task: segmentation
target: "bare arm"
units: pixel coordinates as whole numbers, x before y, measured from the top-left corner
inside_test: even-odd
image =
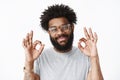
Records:
[[[40,80],[40,76],[34,73],[33,70],[33,63],[27,63],[25,64],[24,75],[24,80]]]
[[[32,41],[33,37],[33,32],[32,30],[29,34],[28,32],[26,38],[23,39],[23,47],[25,51],[25,63],[24,74],[25,72],[24,76],[24,80],[40,80],[40,76],[39,76],[36,74],[35,74],[33,70],[34,62],[39,56],[41,53],[44,47],[44,46],[41,42],[37,40],[33,43]],[[38,44],[40,47],[37,51],[36,47]]]
[[[24,80],[40,80],[40,78],[37,74],[31,73],[25,73]]]
[[[99,60],[98,54],[97,47],[96,45],[97,41],[98,38],[96,33],[93,34],[91,28],[89,28],[89,33],[85,27],[84,29],[84,33],[86,38],[81,38],[78,44],[79,49],[86,55],[90,57],[91,69],[88,74],[87,79],[88,80],[103,80],[102,72],[101,72]],[[85,46],[82,46],[81,44],[82,42],[85,43]]]
[[[88,74],[87,79],[88,80],[104,80],[102,74],[100,66],[99,59],[98,57],[94,57],[92,58],[91,59],[91,69]]]

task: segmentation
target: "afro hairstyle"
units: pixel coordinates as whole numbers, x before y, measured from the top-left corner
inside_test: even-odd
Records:
[[[73,12],[73,8],[72,10],[69,6],[61,4],[60,5],[58,4],[54,4],[56,5],[49,6],[47,10],[46,8],[45,10],[41,16],[40,19],[41,19],[40,24],[41,22],[41,27],[45,30],[47,31],[48,29],[48,24],[50,20],[54,18],[65,17],[69,22],[71,24],[75,23],[75,25],[77,20],[76,19],[76,15],[74,11]]]

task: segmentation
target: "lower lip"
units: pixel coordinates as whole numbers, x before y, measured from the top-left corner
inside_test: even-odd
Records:
[[[62,42],[60,41],[64,41],[68,38],[64,37],[60,37],[59,39],[58,37],[58,41]]]

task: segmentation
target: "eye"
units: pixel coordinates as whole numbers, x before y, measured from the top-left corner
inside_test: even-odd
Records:
[[[63,25],[62,28],[63,30],[67,30],[68,29],[68,25]]]
[[[49,28],[49,31],[52,32],[56,32],[57,30],[57,28],[53,27]]]

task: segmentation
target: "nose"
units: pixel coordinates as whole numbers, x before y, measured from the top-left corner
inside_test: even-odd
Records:
[[[63,31],[60,29],[58,29],[57,34],[59,35],[63,34]]]

